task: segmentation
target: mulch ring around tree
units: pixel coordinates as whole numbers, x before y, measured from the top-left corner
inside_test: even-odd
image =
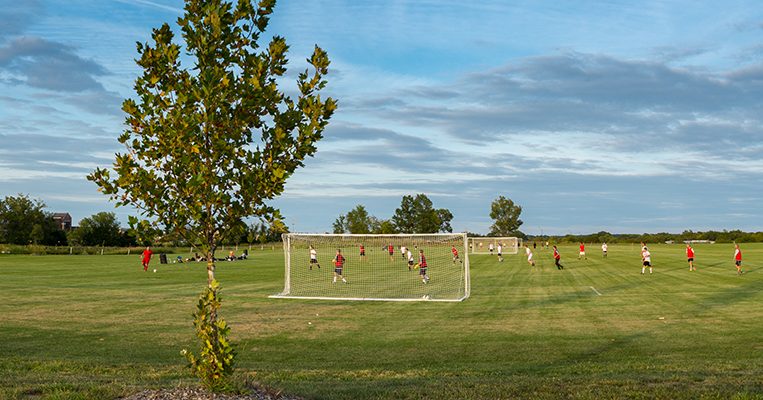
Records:
[[[279,392],[268,390],[264,388],[255,388],[248,394],[234,394],[212,393],[202,388],[186,387],[178,387],[180,388],[153,390],[145,390],[122,399],[124,400],[302,400],[298,397],[285,395]]]

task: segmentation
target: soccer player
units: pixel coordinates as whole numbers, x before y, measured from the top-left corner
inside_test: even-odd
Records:
[[[318,263],[317,256],[317,252],[312,245],[309,246],[310,251],[309,249],[310,261],[309,268],[311,271],[314,263],[320,270],[320,264]]]
[[[387,248],[390,258],[391,261],[393,261],[394,251],[394,246],[390,243]]]
[[[502,251],[502,243],[498,243],[497,248],[497,252],[498,260],[499,262],[503,262]]]
[[[427,284],[429,280],[429,276],[427,274],[428,267],[427,264],[423,249],[419,249],[419,267],[420,271],[419,274],[422,278],[422,283]]]
[[[601,246],[602,250],[603,256],[605,259],[607,256],[608,250],[608,246],[605,241]]]
[[[532,267],[533,266],[535,266],[535,263],[533,259],[533,254],[531,250],[526,243],[525,245],[524,243],[525,250],[527,257],[528,264]]]
[[[360,254],[360,258],[362,262],[363,259],[364,261],[366,256],[365,252],[365,249],[363,244],[360,244],[359,248]]]
[[[408,264],[408,268],[410,272],[413,268],[414,264],[414,258],[412,253],[410,249],[408,249],[407,252]]]
[[[644,245],[642,252],[642,269],[641,274],[644,274],[645,272],[646,267],[649,267],[649,271],[651,275],[653,271],[651,263],[651,255],[647,247],[645,246]]]
[[[341,278],[343,283],[347,283],[346,279],[343,276],[343,267],[346,260],[344,256],[341,254],[341,250],[337,249],[335,257],[332,261],[335,265],[334,275],[333,279],[333,283],[336,283],[337,277]]]
[[[490,243],[489,246],[489,251],[490,255],[493,255],[494,247],[493,243]]]
[[[585,251],[585,244],[582,242],[580,242],[579,249],[579,259],[583,258],[587,259]]]
[[[558,269],[558,270],[562,270],[564,268],[560,263],[560,254],[558,250],[556,245],[554,245],[553,248],[553,255],[555,262],[555,264]]]
[[[735,265],[737,270],[737,274],[740,275],[743,273],[741,265],[742,265],[742,254],[740,248],[738,244],[735,244],[735,251],[734,255]]]
[[[694,258],[694,251],[691,245],[692,244],[687,243],[686,247],[686,251],[687,259],[689,267],[689,271],[696,271],[696,268],[693,264]]]
[[[400,247],[401,255],[404,260],[406,259],[407,250],[406,246],[402,245]]]
[[[142,264],[145,272],[147,272],[149,267],[149,264],[153,253],[150,248],[148,245],[142,254]]]
[[[458,251],[455,246],[452,246],[451,250],[453,257],[453,264],[454,262],[454,265],[457,260],[460,264],[462,262],[459,257],[459,255]]]

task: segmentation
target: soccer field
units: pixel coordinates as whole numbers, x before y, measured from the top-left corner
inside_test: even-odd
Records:
[[[229,322],[238,352],[238,371],[267,385],[304,398],[344,399],[627,398],[763,398],[763,244],[742,244],[745,275],[735,275],[732,244],[695,245],[697,272],[688,272],[683,245],[650,245],[655,274],[641,275],[639,245],[610,245],[608,258],[603,258],[596,244],[590,244],[587,260],[577,260],[577,246],[560,246],[564,271],[554,268],[550,249],[535,249],[536,268],[530,268],[523,255],[509,255],[502,264],[489,255],[471,255],[471,298],[459,303],[414,302],[410,303],[290,300],[267,298],[283,289],[283,252],[255,250],[249,260],[219,263],[218,278],[223,285],[223,317]],[[118,397],[149,388],[195,385],[179,352],[183,347],[196,348],[190,316],[207,277],[203,263],[161,265],[152,260],[156,273],[143,273],[137,256],[4,256],[0,257],[0,398],[102,399]]]

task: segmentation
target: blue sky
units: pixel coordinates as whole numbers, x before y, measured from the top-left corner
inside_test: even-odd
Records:
[[[292,177],[283,196],[275,202],[294,231],[327,232],[336,217],[362,203],[377,217],[389,219],[405,194],[426,193],[437,207],[452,210],[454,230],[487,233],[492,222],[488,215],[491,201],[503,194],[522,206],[523,231],[533,234],[589,233],[604,230],[620,233],[721,229],[761,230],[763,191],[763,6],[759,1],[453,1],[309,1],[281,0],[278,5],[268,33],[284,35],[291,47],[292,72],[301,70],[315,43],[327,50],[332,61],[327,92],[341,104],[318,147],[317,155]],[[109,166],[120,147],[116,139],[122,128],[121,100],[131,96],[137,70],[135,42],[148,40],[151,29],[166,21],[174,25],[184,3],[177,0],[3,0],[0,19],[0,196],[26,193],[47,203],[49,211],[68,211],[76,221],[100,211],[115,211],[124,225],[131,210],[114,208],[84,177],[97,166]]]

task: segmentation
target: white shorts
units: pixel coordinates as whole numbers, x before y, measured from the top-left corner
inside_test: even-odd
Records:
[[[528,261],[532,261],[533,257],[533,254],[532,253],[528,255],[527,258]]]
[[[580,253],[579,251],[579,255],[585,255],[585,251],[581,251]]]

